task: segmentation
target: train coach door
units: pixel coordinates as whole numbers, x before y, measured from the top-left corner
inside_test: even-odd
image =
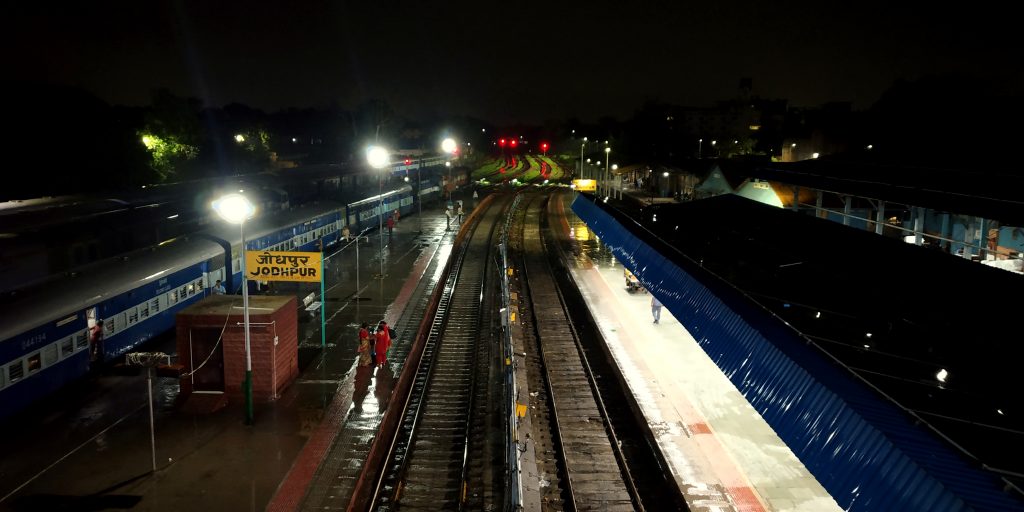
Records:
[[[225,388],[224,382],[223,346],[220,342],[221,329],[214,327],[209,328],[194,328],[190,330],[190,358],[189,362],[192,382],[192,391],[198,393],[223,393]]]

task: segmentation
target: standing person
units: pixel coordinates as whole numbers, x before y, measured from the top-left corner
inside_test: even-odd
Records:
[[[341,233],[343,238],[346,243],[349,242],[350,233],[350,229],[348,225],[346,224],[342,229]]]
[[[368,323],[363,322],[359,331],[358,361],[358,365],[362,367],[369,366],[371,363],[372,348],[368,328]]]
[[[104,321],[99,318],[89,330],[90,354],[90,361],[94,366],[103,363],[103,329]]]
[[[212,294],[217,295],[223,295],[227,292],[221,280],[218,279],[212,289]]]
[[[652,300],[651,304],[653,319],[654,317],[653,323],[658,324],[660,319],[661,311],[663,305],[657,298],[652,295]]]
[[[463,220],[464,213],[463,206],[461,200],[460,200],[458,204],[457,210],[457,214],[459,225],[461,225]]]
[[[401,214],[400,215],[400,210],[396,210],[398,209],[394,210],[394,220],[396,224],[399,222]]]
[[[381,320],[378,325],[375,335],[376,364],[379,366],[383,366],[387,361],[387,353],[391,344],[391,339],[387,323],[383,320]]]
[[[452,211],[451,207],[447,207],[445,212],[447,221],[446,227],[446,231],[449,231],[452,218]]]
[[[389,237],[390,238],[392,234],[395,223],[395,220],[393,216],[389,216],[386,222],[386,225],[388,229]]]

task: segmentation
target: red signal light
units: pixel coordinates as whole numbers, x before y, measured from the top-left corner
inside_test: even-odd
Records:
[[[406,158],[404,162],[406,166],[407,165],[411,165],[412,161],[411,159],[407,158]]]
[[[499,146],[504,147],[506,143],[506,139],[503,138],[499,140]]]
[[[514,139],[513,138],[510,142],[511,147],[516,147],[517,145],[517,141]]]

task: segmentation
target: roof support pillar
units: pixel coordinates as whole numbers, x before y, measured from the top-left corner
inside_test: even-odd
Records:
[[[816,190],[816,200],[815,207],[816,205],[815,216],[821,218],[827,218],[827,215],[822,211],[823,197],[823,192],[820,190]]]
[[[962,256],[966,259],[971,259],[972,253],[973,255],[972,249],[974,234],[974,218],[970,216],[966,216],[965,219],[964,243],[963,247]]]
[[[843,214],[843,218],[842,222],[844,226],[849,226],[850,222],[851,208],[852,204],[852,200],[851,196],[842,196],[843,201],[844,205]]]
[[[791,188],[793,188],[793,202],[790,208],[794,211],[798,211],[799,207],[799,197],[800,187],[795,185]]]
[[[923,245],[923,234],[925,211],[924,207],[914,207],[914,225],[915,245],[919,246]]]
[[[875,233],[880,235],[883,234],[883,231],[885,219],[885,201],[879,200],[878,203],[876,212]]]
[[[952,224],[950,218],[950,214],[947,212],[942,214],[941,233],[942,240],[940,242],[940,246],[948,252],[949,252],[951,247],[949,240],[952,235]]]

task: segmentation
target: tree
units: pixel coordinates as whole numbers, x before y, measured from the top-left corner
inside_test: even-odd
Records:
[[[199,149],[203,136],[199,114],[200,103],[197,99],[179,98],[166,89],[161,89],[154,92],[151,107],[145,118],[145,125],[138,133],[139,138],[151,156],[150,166],[155,171],[159,181],[166,181],[187,174],[185,167],[199,156]]]

